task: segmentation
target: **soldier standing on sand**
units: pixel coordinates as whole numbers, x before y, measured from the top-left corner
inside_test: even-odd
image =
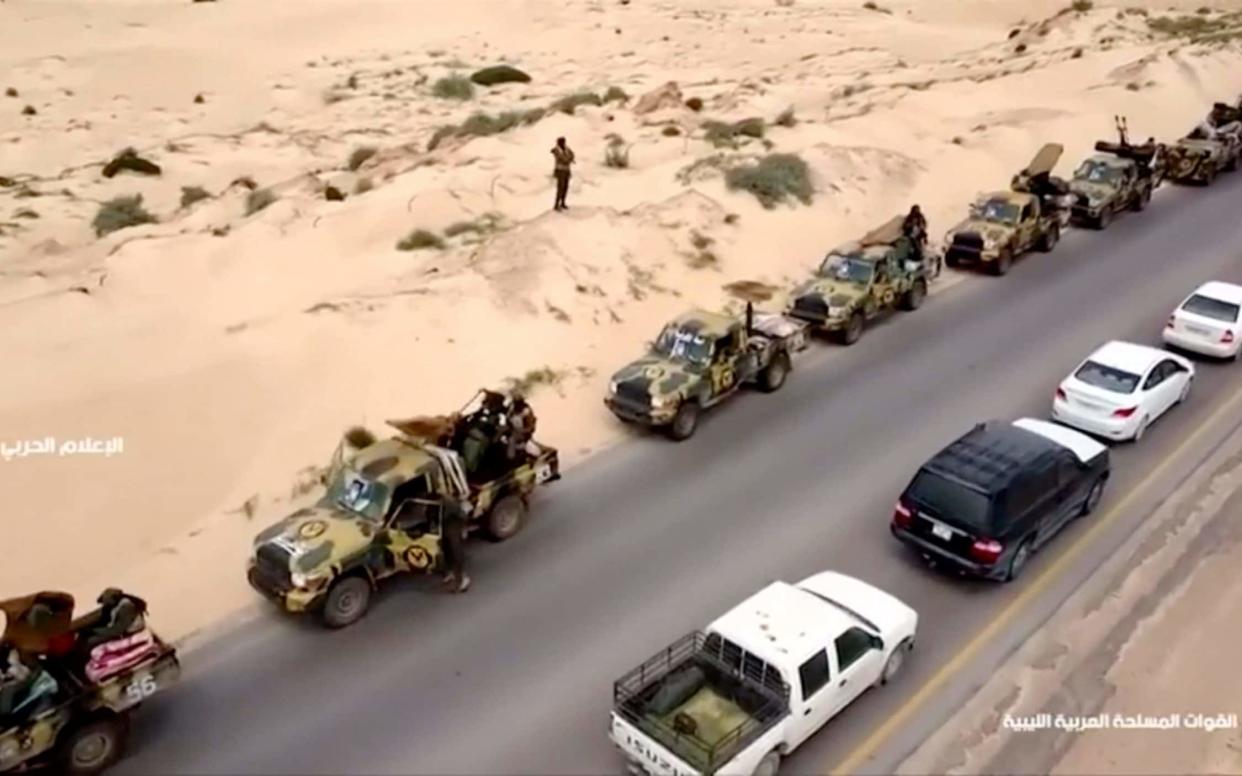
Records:
[[[559,137],[551,152],[555,159],[554,172],[556,183],[556,195],[554,210],[567,210],[566,198],[571,174],[571,165],[575,162],[574,152],[567,146],[565,137]]]

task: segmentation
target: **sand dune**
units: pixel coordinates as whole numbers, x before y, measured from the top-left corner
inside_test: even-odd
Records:
[[[373,0],[162,2],[8,0],[0,5],[0,25],[10,32],[1,59],[0,174],[0,351],[7,367],[0,411],[4,439],[124,436],[124,454],[109,458],[37,456],[1,462],[12,544],[27,550],[0,570],[0,594],[50,586],[92,596],[105,583],[133,584],[157,607],[162,628],[181,634],[250,600],[242,570],[251,535],[298,499],[346,424],[457,407],[480,385],[530,376],[542,435],[574,461],[626,436],[599,403],[607,376],[686,305],[727,305],[726,284],[747,279],[786,288],[812,268],[825,250],[920,201],[938,237],[980,190],[1002,186],[1045,140],[1065,144],[1064,173],[1125,113],[1136,136],[1176,137],[1213,102],[1242,92],[1232,34],[1209,44],[1152,32],[1151,19],[1192,13],[1201,3],[1135,3],[1065,13],[1063,2],[879,2],[731,0],[719,3],[459,0],[449,5]],[[774,152],[799,154],[811,168],[815,199],[768,208],[723,183],[722,169]],[[477,89],[470,101],[435,97],[438,79],[504,61],[524,69],[532,82]],[[567,214],[551,212],[550,146],[563,134],[579,156]],[[104,201],[136,194],[155,221],[97,237],[91,222]],[[489,137],[431,139],[479,111],[530,118]],[[733,149],[706,142],[702,123],[755,118],[764,138],[742,137]],[[162,168],[159,176],[100,172],[126,146]],[[548,107],[576,92],[603,96],[612,86],[630,96],[564,113]],[[402,251],[396,243],[418,228],[438,235],[444,246]],[[673,81],[679,97],[637,113],[640,97]],[[623,170],[605,164],[611,135],[630,161]]]

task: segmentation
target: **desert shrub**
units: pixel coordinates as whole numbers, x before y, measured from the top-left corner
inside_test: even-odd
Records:
[[[274,203],[278,198],[270,189],[263,188],[253,190],[247,195],[245,209],[245,215],[249,216],[259,212]]]
[[[376,443],[377,438],[368,428],[361,426],[353,426],[344,431],[343,438],[348,445],[357,450],[364,449]]]
[[[704,106],[704,103],[702,99],[697,97],[691,97],[684,102],[685,106],[689,109],[695,112],[701,111]]]
[[[460,75],[456,74],[440,78],[433,85],[432,91],[434,96],[444,99],[468,100],[474,97],[474,86],[470,79]]]
[[[142,206],[142,194],[115,197],[101,205],[92,222],[97,238],[118,230],[144,224],[155,223],[157,219]]]
[[[1071,11],[1082,13],[1089,11],[1093,8],[1093,4],[1092,0],[1073,0],[1070,6]]]
[[[31,105],[27,105],[22,109],[21,114],[24,116],[32,116],[37,115],[37,110]]]
[[[187,208],[197,202],[210,198],[211,195],[203,188],[199,186],[182,186],[181,193],[180,204],[181,208]]]
[[[463,122],[457,130],[456,134],[460,136],[470,136],[481,137],[493,135],[509,130],[521,123],[523,116],[519,113],[510,111],[497,114],[475,113]]]
[[[596,106],[602,105],[603,101],[599,95],[591,92],[579,92],[573,94],[567,95],[556,100],[550,107],[551,110],[558,111],[573,116],[577,108],[585,105]]]
[[[725,182],[728,189],[747,191],[754,195],[765,208],[771,208],[791,197],[795,198],[805,204],[811,204],[814,192],[808,165],[799,157],[792,154],[779,153],[768,155],[754,163],[728,169],[725,174]]]
[[[629,167],[629,149],[625,146],[624,139],[615,134],[610,136],[605,151],[605,157],[604,162],[607,167],[617,169],[625,169]]]
[[[350,154],[348,159],[347,166],[350,171],[356,171],[367,161],[375,155],[378,151],[375,147],[369,146],[363,146],[354,149]]]
[[[6,97],[15,98],[19,96],[18,90],[12,87],[8,87],[5,91]]]
[[[368,177],[362,177],[355,182],[354,192],[356,195],[365,193],[373,189],[373,181]]]
[[[454,223],[444,229],[444,235],[449,238],[453,238],[466,233],[480,233],[482,229],[481,225],[474,221],[463,221]]]
[[[615,85],[610,87],[604,92],[603,99],[603,103],[618,102],[624,103],[629,100],[629,94],[623,89]]]
[[[715,120],[704,122],[703,127],[706,140],[716,147],[736,147],[738,137],[748,137],[758,139],[764,138],[765,128],[763,120],[759,118],[750,118],[731,123],[716,121]]]
[[[396,246],[399,251],[410,251],[426,249],[441,249],[445,246],[443,239],[437,235],[425,229],[415,229],[399,241]]]
[[[797,121],[793,107],[789,107],[779,114],[774,123],[779,126],[786,127],[792,127],[796,125]]]
[[[434,132],[428,143],[427,150],[432,151],[436,149],[440,144],[444,140],[454,135],[457,131],[457,127],[453,126],[442,126]]]
[[[664,126],[661,131],[661,134],[667,137],[674,137],[682,135],[681,129],[678,126],[671,124]]]
[[[475,72],[468,79],[475,84],[486,86],[508,83],[529,83],[532,79],[528,74],[521,70],[512,66],[504,64],[483,68]]]

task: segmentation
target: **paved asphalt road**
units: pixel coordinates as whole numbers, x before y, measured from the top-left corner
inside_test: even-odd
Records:
[[[135,724],[132,751],[118,773],[425,773],[430,774],[619,773],[623,765],[605,735],[613,679],[686,631],[699,627],[768,581],[836,569],[878,584],[912,604],[921,614],[920,648],[899,683],[866,695],[786,762],[786,773],[824,773],[867,737],[1087,528],[1081,522],[1047,547],[1013,586],[976,583],[932,573],[905,553],[887,532],[894,500],[920,462],[979,419],[1046,415],[1055,384],[1094,346],[1114,336],[1155,344],[1167,313],[1194,285],[1212,278],[1242,281],[1242,173],[1206,189],[1163,189],[1146,213],[1119,218],[1107,233],[1071,232],[1053,254],[1031,254],[1003,278],[975,276],[867,333],[853,349],[821,344],[810,351],[779,394],[742,396],[708,417],[694,439],[679,446],[653,436],[620,446],[583,464],[539,498],[528,530],[506,545],[474,544],[474,588],[462,598],[440,594],[424,581],[395,583],[359,625],[332,633],[269,611],[186,655],[183,683],[144,710]],[[1153,468],[1242,385],[1242,365],[1204,364],[1189,402],[1158,422],[1140,445],[1115,448],[1115,475],[1098,517],[1132,488],[1144,494],[984,649],[880,745],[867,770],[887,771],[967,695],[1134,526],[1233,420],[1218,423],[1178,462],[1150,478]]]

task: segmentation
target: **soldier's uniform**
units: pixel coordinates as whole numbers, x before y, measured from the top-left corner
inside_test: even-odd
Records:
[[[452,497],[444,499],[441,523],[441,548],[443,553],[445,568],[444,581],[446,585],[453,585],[454,592],[464,592],[469,586],[471,581],[464,568],[464,538],[467,516],[460,503]]]
[[[552,152],[555,161],[554,166],[554,175],[556,182],[556,197],[554,205],[554,210],[562,210],[567,208],[566,200],[571,172],[571,166],[575,159],[573,151],[566,145],[559,144],[553,147]]]
[[[509,420],[510,426],[509,446],[507,451],[510,462],[518,462],[525,451],[535,432],[536,418],[533,410],[523,397],[517,395],[514,399]]]

